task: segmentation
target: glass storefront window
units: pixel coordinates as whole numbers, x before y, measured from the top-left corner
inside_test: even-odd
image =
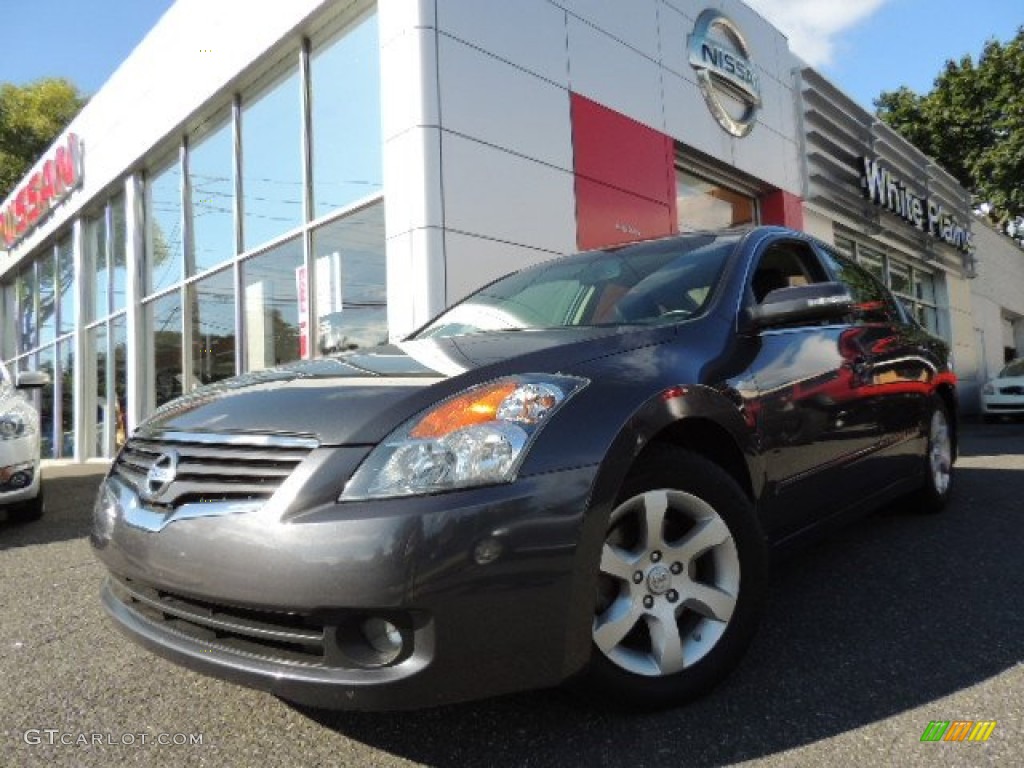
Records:
[[[912,286],[910,272],[910,267],[895,261],[891,261],[889,267],[889,284],[892,291],[897,294],[903,296],[910,296],[912,291]]]
[[[313,200],[315,218],[348,205],[382,189],[382,154],[378,25],[375,13],[346,29],[341,35],[313,50],[310,59]]]
[[[145,305],[147,326],[149,330],[150,345],[153,364],[151,391],[153,404],[156,408],[183,393],[182,359],[183,343],[183,323],[180,293],[175,291]]]
[[[191,195],[193,249],[194,266],[191,274],[196,274],[220,265],[235,255],[233,153],[232,123],[223,117],[219,125],[189,148],[189,175]]]
[[[57,244],[57,262],[56,269],[59,298],[59,318],[58,335],[64,335],[73,332],[75,324],[74,311],[75,307],[76,279],[74,272],[73,249],[71,237],[66,237]]]
[[[149,277],[147,293],[155,293],[178,283],[183,278],[183,255],[181,181],[180,165],[176,159],[148,179],[146,194],[146,251]]]
[[[55,351],[52,345],[41,350],[38,354],[37,370],[45,372],[49,375],[50,382],[39,390],[40,435],[41,453],[41,458],[57,458],[57,445],[54,440],[55,420],[54,395],[57,380],[55,374]]]
[[[676,177],[678,223],[680,231],[726,228],[756,223],[756,206],[754,198],[684,171],[677,170]]]
[[[245,362],[246,370],[258,370],[302,358],[305,351],[301,342],[308,340],[308,328],[300,329],[300,293],[305,296],[302,238],[294,238],[264,253],[242,262],[243,299],[246,347]]]
[[[113,403],[108,405],[108,409],[112,409],[111,418],[115,452],[124,445],[126,438],[127,389],[127,317],[123,314],[113,318],[110,323],[110,348],[113,354],[114,369],[113,374]]]
[[[106,234],[105,216],[102,212],[97,216],[87,219],[84,226],[84,246],[87,262],[91,267],[92,275],[93,319],[106,317],[109,313],[109,275],[107,261]]]
[[[312,237],[316,292],[314,303],[319,332],[319,352],[324,354],[383,344],[388,339],[384,225],[384,204],[376,204],[314,230]]]
[[[126,304],[127,256],[127,233],[125,203],[124,197],[119,195],[111,200],[111,223],[112,291],[113,306],[112,311],[116,312],[125,308]]]
[[[192,297],[192,369],[194,385],[207,384],[235,375],[236,371],[235,358],[235,326],[234,271],[229,268],[199,281],[190,287],[189,292]]]
[[[55,281],[56,269],[54,252],[52,248],[47,248],[42,256],[38,258],[36,264],[38,285],[39,329],[39,344],[44,345],[50,343],[56,338],[57,311],[57,299]]]
[[[857,262],[877,278],[885,285],[889,285],[886,276],[885,263],[884,254],[861,246],[857,250]]]
[[[73,341],[69,339],[61,342],[57,346],[60,372],[59,393],[61,406],[60,411],[61,416],[59,429],[60,443],[60,456],[65,457],[72,457],[74,453],[75,436],[74,429],[74,370],[75,358]]]
[[[94,442],[92,456],[103,457],[107,455],[108,437],[107,414],[108,409],[107,388],[108,360],[107,329],[105,324],[91,329],[87,333],[87,346],[95,360],[95,413],[87,415],[87,419],[91,417],[95,425]]]
[[[0,357],[7,359],[13,358],[17,353],[18,344],[16,332],[18,328],[17,311],[17,288],[13,281],[0,286],[1,293],[0,297],[2,308],[0,316]]]
[[[252,249],[301,224],[303,216],[303,190],[301,145],[302,123],[298,66],[292,66],[264,90],[251,97],[244,97],[241,119],[243,212],[243,237],[245,250]]]
[[[17,280],[18,306],[18,347],[21,352],[26,352],[35,347],[37,342],[36,284],[36,280],[34,266],[30,264],[20,270]]]

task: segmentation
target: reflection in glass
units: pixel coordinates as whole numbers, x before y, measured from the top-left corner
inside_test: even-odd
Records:
[[[74,429],[74,403],[73,399],[74,361],[74,340],[68,339],[58,344],[58,353],[60,364],[60,397],[61,403],[60,440],[60,455],[64,457],[72,457],[74,453],[75,436]]]
[[[910,268],[903,264],[893,261],[890,265],[889,271],[890,287],[893,292],[899,294],[910,297],[912,289],[910,275]]]
[[[124,197],[120,195],[111,200],[111,244],[113,268],[112,279],[112,294],[113,302],[112,311],[116,312],[125,308],[126,304],[127,256],[127,233],[125,203]]]
[[[17,337],[18,324],[17,317],[17,288],[14,282],[0,284],[0,291],[2,291],[2,315],[0,315],[0,358],[7,359],[14,357],[17,353],[18,344]]]
[[[205,271],[223,263],[235,254],[234,214],[233,145],[231,123],[225,119],[219,126],[192,146],[189,153],[189,174],[191,189],[192,227],[194,262],[194,274]]]
[[[154,405],[159,406],[182,394],[182,369],[183,329],[182,310],[179,291],[175,291],[145,306],[147,326],[150,330],[151,342],[154,358],[153,379],[151,391]]]
[[[93,291],[93,310],[91,319],[99,319],[105,317],[109,314],[109,275],[107,262],[105,214],[101,213],[86,220],[84,228],[84,247],[87,264],[91,264]]]
[[[857,262],[866,269],[884,285],[886,281],[885,262],[883,253],[859,246],[858,251]]]
[[[313,231],[312,242],[316,282],[315,310],[319,328],[319,351],[324,354],[386,343],[388,335],[384,227],[384,208],[381,203],[369,207]]]
[[[382,186],[379,51],[377,17],[374,13],[343,32],[339,37],[313,50],[310,59],[314,218],[380,191]]]
[[[303,356],[308,329],[300,329],[299,285],[304,282],[302,238],[295,238],[242,263],[243,298],[246,347],[246,370],[253,371],[299,359]]]
[[[677,171],[676,176],[678,226],[680,231],[690,231],[726,228],[756,223],[756,206],[753,198],[683,171]]]
[[[41,458],[57,458],[56,447],[54,439],[55,416],[54,401],[54,391],[56,383],[54,346],[49,346],[40,351],[37,358],[38,362],[36,369],[48,373],[50,382],[39,390]]]
[[[183,277],[183,244],[182,231],[181,176],[179,163],[175,160],[148,180],[146,195],[146,253],[149,272],[148,293],[154,293],[178,283]]]
[[[294,66],[255,98],[243,98],[242,122],[242,180],[244,220],[243,225],[244,249],[248,250],[266,242],[301,223],[303,212],[302,200],[303,196],[301,151],[301,112],[298,67]]]
[[[56,269],[59,298],[59,318],[58,335],[64,335],[72,332],[74,328],[75,289],[76,285],[74,270],[72,243],[70,235],[57,243],[57,264]]]
[[[96,410],[94,415],[95,425],[94,443],[91,455],[97,457],[107,457],[109,426],[107,422],[108,403],[107,398],[108,352],[106,325],[101,325],[87,331],[87,347],[91,350],[95,360],[95,396]]]
[[[26,352],[36,346],[37,315],[36,310],[36,282],[34,265],[28,264],[19,272],[17,280],[18,304],[18,326],[19,348],[20,352]]]
[[[192,327],[192,359],[193,381],[195,385],[207,384],[235,375],[234,271],[229,268],[196,283],[190,287]]]
[[[114,398],[112,418],[113,423],[114,450],[120,449],[124,445],[126,438],[127,382],[127,317],[123,314],[111,319],[110,326],[111,348],[113,352],[114,367],[113,376]],[[108,457],[114,453],[107,453]]]
[[[52,342],[56,336],[56,300],[55,275],[56,271],[54,250],[48,247],[44,253],[37,261],[37,270],[39,305],[39,344],[44,345]]]

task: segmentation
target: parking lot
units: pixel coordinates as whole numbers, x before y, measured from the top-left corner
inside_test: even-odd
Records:
[[[102,465],[49,467],[43,472],[49,510],[42,521],[17,527],[0,521],[0,765],[398,766],[716,766],[1021,765],[1024,742],[1024,424],[966,424],[954,503],[941,516],[917,516],[896,507],[860,522],[778,565],[764,625],[740,669],[710,696],[686,708],[652,714],[611,711],[566,690],[537,692],[421,712],[378,714],[304,712],[264,694],[200,676],[153,657],[122,637],[103,614],[97,598],[102,575],[86,541],[92,500]],[[921,743],[922,731],[933,720],[996,720],[997,726],[986,743]]]

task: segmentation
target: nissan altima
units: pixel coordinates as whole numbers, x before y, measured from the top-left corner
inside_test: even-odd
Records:
[[[744,231],[697,233],[565,257],[509,275],[463,300],[403,341],[252,373],[196,390],[160,408],[136,430],[111,466],[94,507],[93,547],[108,570],[101,601],[126,634],[172,661],[310,706],[355,709],[414,708],[558,684],[571,678],[616,701],[646,707],[678,704],[706,692],[735,666],[755,631],[765,599],[771,552],[898,497],[926,512],[941,509],[951,493],[957,437],[957,390],[945,343],[926,332],[872,275],[823,244],[786,228],[762,227]]]

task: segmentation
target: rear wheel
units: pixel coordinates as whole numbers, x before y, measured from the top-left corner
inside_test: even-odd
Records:
[[[925,460],[925,483],[916,495],[916,501],[920,510],[927,513],[939,512],[946,506],[951,493],[953,481],[953,435],[947,407],[941,399],[936,397],[933,401],[927,426],[928,430],[928,439]]]
[[[592,629],[593,651],[587,679],[609,698],[643,707],[660,707],[687,701],[708,691],[736,665],[754,633],[767,585],[767,549],[749,499],[729,473],[700,455],[669,447],[643,460],[627,480],[610,520],[601,555],[598,592]]]

